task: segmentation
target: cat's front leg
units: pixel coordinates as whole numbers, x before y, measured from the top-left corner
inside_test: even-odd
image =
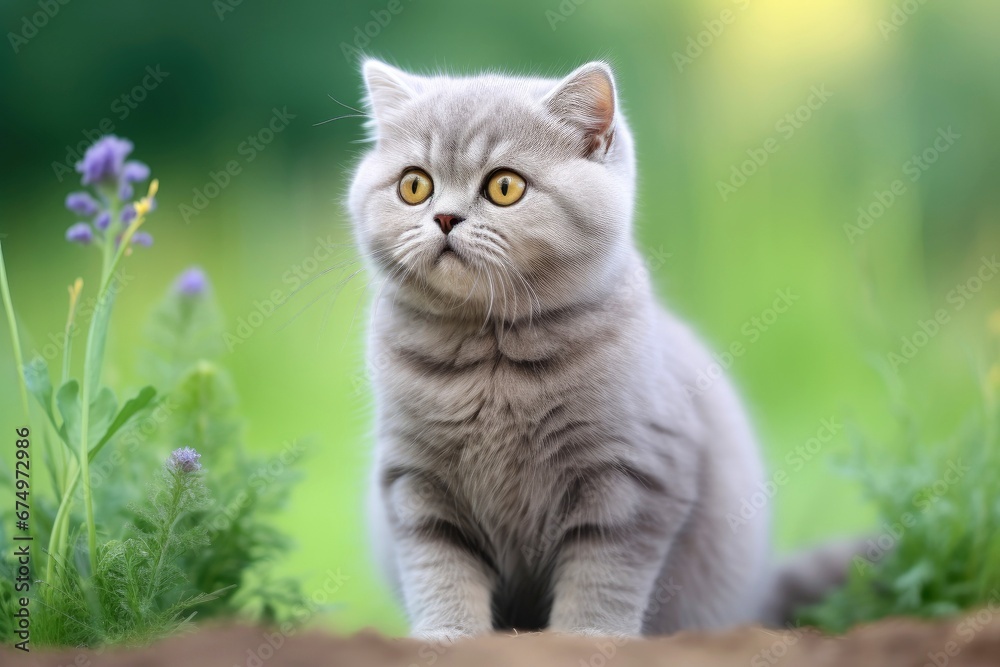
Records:
[[[492,579],[485,566],[478,558],[460,546],[449,542],[449,537],[427,535],[401,541],[398,547],[404,600],[411,623],[411,636],[430,641],[448,642],[492,631]]]
[[[429,641],[448,642],[492,631],[492,594],[495,587],[495,573],[488,565],[470,537],[464,534],[448,513],[453,504],[430,487],[411,479],[400,479],[386,495],[391,529],[395,542],[394,548],[404,602],[411,625],[411,636]]]
[[[666,555],[668,541],[641,534],[623,535],[621,531],[593,527],[571,532],[562,546],[554,581],[554,597],[549,626],[552,631],[597,636],[639,636],[642,630],[644,614]]]

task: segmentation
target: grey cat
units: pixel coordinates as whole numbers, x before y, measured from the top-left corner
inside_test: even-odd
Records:
[[[636,174],[632,137],[620,107],[612,71],[601,61],[584,65],[561,80],[488,75],[465,78],[415,76],[370,59],[363,65],[374,146],[359,163],[348,198],[357,243],[381,282],[373,308],[369,346],[376,398],[377,442],[371,509],[376,548],[405,605],[414,636],[442,641],[508,628],[625,636],[714,628],[781,616],[786,600],[774,596],[795,584],[780,581],[769,555],[769,518],[763,510],[737,530],[726,520],[756,491],[763,474],[755,440],[740,401],[726,378],[698,386],[697,375],[712,366],[712,358],[688,327],[657,305],[631,234]],[[814,588],[813,575],[797,564],[803,587]]]

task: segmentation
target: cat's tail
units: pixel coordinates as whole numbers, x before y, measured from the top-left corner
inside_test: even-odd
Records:
[[[796,610],[822,601],[827,594],[845,583],[855,558],[862,558],[867,544],[866,540],[856,538],[826,543],[791,555],[778,562],[760,619],[763,624],[782,627],[794,622]]]

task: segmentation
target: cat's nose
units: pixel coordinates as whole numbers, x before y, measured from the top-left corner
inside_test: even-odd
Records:
[[[452,230],[453,226],[465,220],[463,217],[450,214],[438,214],[434,216],[435,223],[436,221],[443,233],[447,235]]]

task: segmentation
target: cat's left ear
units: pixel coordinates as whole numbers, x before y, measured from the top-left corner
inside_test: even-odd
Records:
[[[581,66],[565,78],[543,98],[543,104],[551,113],[580,131],[584,157],[604,158],[613,144],[617,104],[614,78],[610,66],[604,62],[596,61]]]
[[[362,71],[368,95],[368,104],[377,122],[382,122],[389,115],[403,106],[419,93],[419,83],[417,78],[376,59],[368,59],[363,64]]]

